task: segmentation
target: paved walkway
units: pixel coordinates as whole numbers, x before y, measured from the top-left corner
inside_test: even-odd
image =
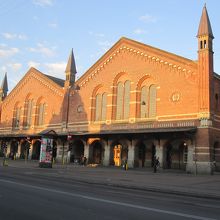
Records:
[[[26,168],[30,168],[40,170],[44,169],[43,174],[50,175],[59,175],[59,177],[68,178],[72,179],[76,181],[113,186],[136,189],[152,191],[185,195],[189,196],[189,195],[193,196],[209,198],[214,198],[220,200],[220,173],[216,173],[213,175],[199,175],[187,174],[184,172],[173,170],[163,170],[153,174],[152,169],[130,169],[126,171],[120,168],[112,167],[85,167],[77,165],[69,164],[65,165],[59,164],[54,164],[52,169],[39,168],[38,162],[34,161],[27,161],[27,162],[20,160],[15,161],[9,160],[9,167]],[[0,166],[2,166],[2,159],[0,159]]]

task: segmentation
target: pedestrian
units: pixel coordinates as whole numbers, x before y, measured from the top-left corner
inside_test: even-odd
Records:
[[[84,156],[84,158],[83,162],[84,166],[86,166],[87,160],[86,156]]]
[[[158,166],[159,168],[159,156],[157,159],[156,157],[155,155],[153,165],[153,170],[155,174],[157,171]]]

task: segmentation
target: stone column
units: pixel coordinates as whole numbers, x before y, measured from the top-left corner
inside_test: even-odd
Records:
[[[160,167],[163,168],[164,168],[164,146],[163,148],[164,141],[160,140],[161,141],[157,141],[154,143],[156,148],[156,152],[155,156],[158,158],[159,156]]]
[[[18,150],[16,155],[16,159],[20,158],[21,150],[21,142],[18,142]]]
[[[90,164],[88,163],[92,163],[93,158],[92,157],[92,151],[93,153],[92,149],[88,143],[86,143],[84,149],[84,155],[87,159],[87,163]]]
[[[196,162],[195,158],[196,159],[194,155],[195,151],[195,145],[193,144],[191,144],[186,147],[188,147],[187,152],[187,161],[186,168],[186,172],[191,173],[196,173]]]
[[[28,157],[28,160],[31,160],[32,157],[33,145],[31,141],[30,145]]]
[[[111,148],[108,142],[107,142],[105,146],[104,147],[105,151],[104,149],[104,153],[103,166],[109,166],[110,164],[110,158],[111,152]]]
[[[6,152],[6,157],[9,157],[10,151],[11,145],[10,147],[10,142],[6,142],[6,146],[7,146],[6,150],[5,154]]]
[[[128,147],[128,159],[127,164],[128,162],[128,168],[134,168],[135,156],[135,148],[132,141],[131,141]]]
[[[212,174],[212,167],[210,151],[211,147],[210,135],[211,131],[209,130],[208,125],[201,124],[201,127],[197,129],[195,140],[196,142],[195,146],[195,150],[194,155],[196,160],[195,161],[195,165],[196,173],[201,174]],[[202,123],[203,119],[201,122]]]

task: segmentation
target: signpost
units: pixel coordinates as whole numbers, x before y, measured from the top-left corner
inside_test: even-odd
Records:
[[[46,168],[52,168],[52,155],[53,139],[51,138],[45,137],[43,138],[42,138],[41,142],[40,159],[39,163],[39,167]]]

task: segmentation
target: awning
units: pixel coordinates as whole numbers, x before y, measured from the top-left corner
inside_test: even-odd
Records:
[[[179,127],[177,128],[160,128],[150,129],[146,129],[122,130],[104,130],[97,132],[82,132],[84,131],[76,132],[69,132],[69,134],[74,136],[74,135],[78,136],[89,135],[94,135],[117,134],[142,134],[149,133],[147,134],[154,133],[164,133],[187,132],[196,132],[197,128],[195,127]]]

